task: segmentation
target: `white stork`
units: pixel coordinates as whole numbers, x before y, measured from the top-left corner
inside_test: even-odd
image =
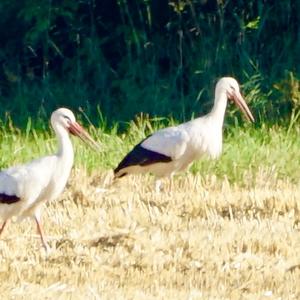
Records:
[[[51,124],[56,134],[58,141],[58,150],[56,154],[40,158],[23,165],[16,166],[0,171],[0,218],[4,221],[0,230],[0,236],[9,218],[14,216],[25,217],[29,216],[34,218],[37,225],[37,229],[44,247],[48,251],[48,246],[45,240],[43,230],[41,224],[41,208],[46,201],[50,201],[58,197],[63,190],[67,182],[73,163],[74,154],[72,144],[68,133],[70,133],[77,136],[94,148],[98,149],[98,145],[90,136],[76,121],[73,113],[69,109],[63,108],[59,108],[52,113],[51,118]]]
[[[254,122],[254,118],[242,96],[241,96],[238,82],[234,78],[228,77],[223,77],[218,82],[215,89],[215,98],[213,107],[210,113],[206,115],[182,124],[162,129],[154,133],[139,143],[127,154],[114,171],[115,179],[130,174],[144,173],[149,172],[155,175],[157,179],[156,184],[156,191],[159,191],[160,183],[159,178],[167,176],[171,177],[175,172],[185,170],[193,161],[198,159],[205,154],[214,159],[221,155],[222,149],[222,130],[225,112],[228,99],[233,101],[244,113],[248,121]]]

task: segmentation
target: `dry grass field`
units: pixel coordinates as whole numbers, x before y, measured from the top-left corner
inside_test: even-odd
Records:
[[[83,169],[74,169],[68,187],[58,201],[48,204],[44,212],[44,227],[52,250],[47,255],[41,246],[34,222],[30,220],[9,224],[0,239],[0,299],[300,299],[300,184],[279,180],[271,170],[260,170],[255,176],[245,173],[243,183],[238,186],[224,180],[187,173],[179,175],[170,185],[166,180],[163,193],[153,194],[153,176],[128,177],[111,184],[111,172],[86,174]]]

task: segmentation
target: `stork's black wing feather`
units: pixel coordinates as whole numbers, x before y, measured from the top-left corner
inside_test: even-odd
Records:
[[[0,193],[0,203],[7,204],[12,204],[16,202],[20,201],[20,198],[15,195],[9,195],[2,193]]]
[[[172,158],[163,154],[143,148],[141,144],[143,141],[137,145],[127,154],[114,171],[114,174],[116,174],[121,170],[127,167],[136,165],[145,166],[161,162],[168,162],[172,161]],[[127,174],[122,174],[120,177],[121,177]]]

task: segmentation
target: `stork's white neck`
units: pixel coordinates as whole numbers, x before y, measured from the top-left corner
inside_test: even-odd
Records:
[[[211,112],[210,113],[210,117],[213,118],[215,123],[217,123],[222,126],[223,125],[226,108],[227,104],[227,100],[228,100],[226,92],[221,92],[223,93],[216,93],[214,104]]]
[[[73,163],[74,155],[73,147],[70,139],[68,131],[63,127],[61,125],[55,124],[53,127],[57,137],[58,145],[57,157],[66,163],[68,163],[71,169],[71,167]]]

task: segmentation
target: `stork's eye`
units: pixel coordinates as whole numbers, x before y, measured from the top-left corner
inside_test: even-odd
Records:
[[[70,118],[71,117],[66,116],[68,115],[63,115],[63,120],[64,118],[67,127],[70,126],[70,125],[72,122]]]
[[[230,85],[230,87],[234,92],[235,90],[235,88],[234,87]]]
[[[68,116],[64,115],[63,118],[71,122],[71,120]]]

